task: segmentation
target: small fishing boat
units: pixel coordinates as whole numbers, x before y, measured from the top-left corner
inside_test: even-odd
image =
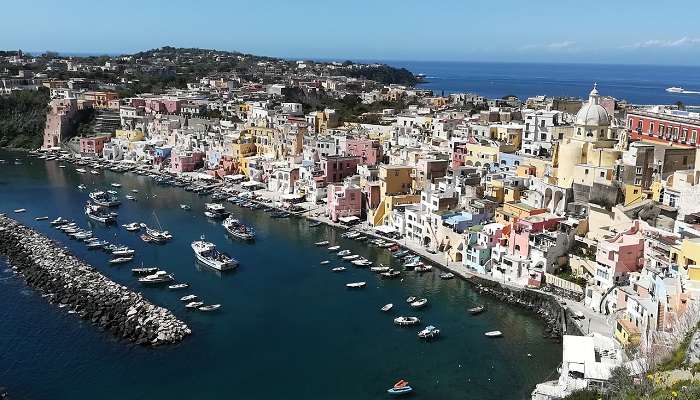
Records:
[[[195,241],[191,243],[192,250],[195,254],[197,261],[205,265],[220,271],[236,268],[238,265],[238,260],[218,250],[215,244],[205,241],[204,235],[202,235],[199,241]]]
[[[51,221],[50,224],[53,226],[58,226],[56,227],[70,223],[70,221],[59,216],[59,217]]]
[[[217,310],[221,308],[221,305],[219,304],[214,304],[210,305],[202,306],[198,307],[199,310],[205,312],[213,311]]]
[[[111,183],[111,186],[117,188],[121,187],[121,184],[117,183]]]
[[[23,213],[27,211],[25,208],[21,208],[13,210],[15,213]]]
[[[476,315],[481,313],[486,310],[484,305],[480,305],[472,308],[467,309],[469,310],[467,311],[473,315]]]
[[[127,256],[125,257],[120,257],[114,258],[109,261],[110,264],[120,264],[129,262],[133,260],[133,256]]]
[[[180,204],[180,208],[184,210],[191,210],[191,206],[190,206],[186,204]]]
[[[336,272],[341,272],[346,270],[346,268],[344,267],[335,267],[331,269],[331,271]]]
[[[440,276],[441,279],[448,280],[454,278],[455,275],[453,273],[449,272],[445,273],[441,273]]]
[[[419,332],[417,336],[422,339],[429,340],[429,339],[433,339],[439,336],[440,334],[440,330],[434,326],[430,325],[424,329]]]
[[[388,393],[392,395],[397,396],[404,395],[412,392],[413,391],[412,387],[408,385],[408,382],[404,380],[400,380],[391,388],[387,390]]]
[[[411,296],[406,299],[406,303],[410,303],[414,302],[417,298],[416,296]]]
[[[372,262],[364,258],[360,258],[360,259],[353,260],[350,262],[354,265],[361,267],[366,267],[372,264]]]
[[[353,260],[359,257],[359,255],[348,255],[341,258],[344,260]]]
[[[133,268],[131,269],[132,273],[137,274],[152,274],[160,270],[156,267],[141,267],[139,268]]]
[[[501,331],[495,330],[497,331],[490,331],[485,333],[484,335],[488,337],[497,338],[495,337],[500,337],[503,335]]]
[[[42,216],[34,218],[36,222],[37,221],[42,221],[47,220],[50,218],[47,216]]]
[[[386,272],[387,272],[392,269],[391,268],[386,266],[379,266],[375,267],[371,267],[369,271],[381,273]]]
[[[401,273],[400,271],[396,270],[391,270],[389,271],[380,273],[380,276],[383,278],[388,279],[392,279],[398,277]]]
[[[317,246],[324,246],[329,244],[329,241],[321,241],[313,243]]]
[[[410,306],[414,308],[420,308],[425,307],[428,303],[428,299],[426,298],[421,298],[409,303]]]
[[[189,309],[196,309],[204,305],[204,303],[200,301],[193,301],[186,304],[185,307]]]
[[[405,264],[404,262],[404,268],[407,270],[411,270],[415,269],[415,268],[423,265],[424,264],[420,261],[419,257],[414,257],[406,262]]]
[[[194,300],[197,299],[197,296],[193,294],[189,295],[187,295],[180,298],[181,301],[189,302]]]
[[[127,230],[127,231],[132,232],[138,231],[142,229],[141,228],[140,224],[136,222],[133,222],[128,224],[124,224],[121,226]]]
[[[331,251],[335,251],[341,248],[340,247],[339,245],[335,245],[335,246],[328,247],[328,250]]]
[[[336,254],[339,256],[342,257],[352,254],[350,250],[342,250]]]
[[[125,198],[131,201],[136,201],[136,197],[131,195],[126,195]]]
[[[254,240],[256,235],[254,230],[250,227],[244,224],[237,219],[232,216],[228,216],[222,223],[228,234],[233,237],[242,240]]]
[[[346,287],[352,289],[356,289],[363,288],[366,286],[366,282],[362,281],[363,282],[355,282],[346,284]]]
[[[381,308],[381,311],[386,312],[392,309],[393,307],[393,303],[389,303],[385,305]]]
[[[163,283],[172,282],[175,278],[170,274],[165,271],[160,270],[152,274],[138,279],[139,283],[150,284],[159,284]]]
[[[329,264],[331,262],[328,260],[323,260],[325,261],[321,261],[320,264],[323,265]]]
[[[84,190],[88,187],[86,185],[82,184],[81,184],[76,187],[80,190]]]
[[[432,267],[429,265],[419,265],[414,268],[414,271],[419,273],[428,272],[432,270]]]
[[[77,167],[76,172],[83,174],[87,172],[87,170],[82,168],[78,168]]]
[[[169,285],[168,288],[168,289],[175,290],[187,288],[189,287],[189,285],[185,283],[182,283],[178,284]]]
[[[400,326],[411,326],[420,323],[420,319],[418,317],[406,316],[400,316],[394,319],[394,324]]]

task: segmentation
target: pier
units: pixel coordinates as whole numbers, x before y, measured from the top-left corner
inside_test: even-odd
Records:
[[[152,304],[140,294],[112,281],[91,266],[78,259],[46,237],[8,217],[0,216],[0,256],[7,257],[14,272],[23,277],[27,285],[39,292],[50,302],[55,304],[123,340],[146,346],[154,346],[178,343],[191,333],[189,327],[173,315],[169,310]]]

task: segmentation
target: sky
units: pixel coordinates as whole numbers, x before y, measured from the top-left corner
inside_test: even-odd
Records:
[[[490,0],[344,0],[247,0],[137,0],[104,1],[100,0],[8,0],[2,6],[3,17],[0,26],[0,49],[21,49],[25,51],[57,51],[67,53],[121,54],[165,46],[210,48],[289,58],[358,60],[553,62],[578,62],[628,64],[700,65],[700,0],[651,1],[647,0],[556,0]]]

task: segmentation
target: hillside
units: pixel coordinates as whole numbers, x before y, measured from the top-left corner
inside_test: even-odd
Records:
[[[49,99],[49,94],[47,89],[43,89],[38,91],[17,91],[5,96],[0,96],[0,147],[32,148],[38,148],[42,143],[48,105]]]

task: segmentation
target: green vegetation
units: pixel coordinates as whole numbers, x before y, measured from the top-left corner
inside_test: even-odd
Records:
[[[690,344],[691,339],[694,333],[697,328],[689,331],[676,349],[671,355],[669,359],[660,364],[656,369],[658,371],[668,371],[672,370],[686,367],[685,362],[686,357],[688,348]]]
[[[0,147],[10,147],[31,149],[40,147],[43,140],[43,132],[45,127],[47,108],[50,99],[48,89],[41,89],[37,91],[18,91],[5,96],[0,96]]]
[[[348,69],[343,74],[350,77],[369,79],[386,84],[398,84],[402,85],[413,86],[418,82],[415,76],[411,72],[404,68],[396,68],[385,65],[381,65],[377,66],[367,66]]]

